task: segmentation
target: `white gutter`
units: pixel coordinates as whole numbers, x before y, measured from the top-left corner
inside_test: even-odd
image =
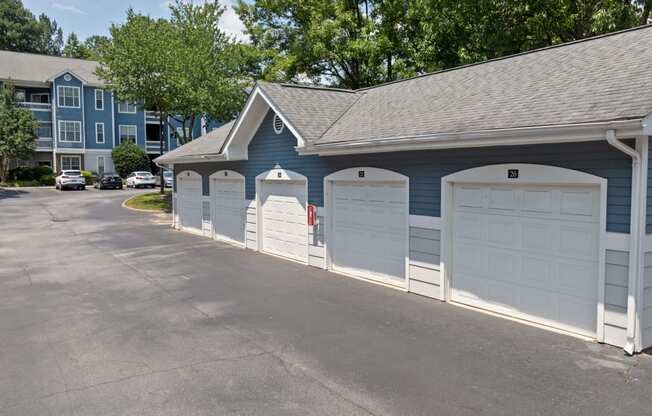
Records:
[[[643,228],[643,222],[640,217],[641,192],[640,187],[641,177],[643,173],[641,167],[641,156],[637,151],[626,145],[617,139],[615,130],[611,129],[606,131],[606,140],[610,145],[631,157],[632,161],[631,208],[630,219],[630,235],[628,281],[627,314],[626,343],[623,350],[628,354],[632,356],[637,349],[637,302],[639,301],[637,292],[639,272],[639,265],[640,249],[642,242]]]
[[[477,147],[509,145],[518,145],[590,141],[597,140],[603,140],[605,130],[617,130],[619,137],[629,138],[641,135],[642,129],[642,119],[636,119],[560,125],[553,125],[473,131],[390,137],[379,139],[369,139],[344,142],[318,144],[309,144],[303,147],[298,146],[297,151],[304,155],[312,154],[325,155],[391,152],[396,151]]]

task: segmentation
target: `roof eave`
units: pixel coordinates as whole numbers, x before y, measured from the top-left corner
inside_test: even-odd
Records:
[[[622,120],[576,124],[524,127],[478,131],[469,131],[413,136],[408,136],[319,144],[296,148],[301,155],[330,155],[418,150],[463,148],[516,145],[575,142],[598,140],[604,140],[606,130],[616,130],[618,138],[632,138],[652,134],[652,120],[646,128],[644,121],[651,117]]]
[[[182,163],[185,164],[212,162],[226,161],[226,158],[224,154],[218,154],[210,153],[212,154],[193,155],[165,158],[161,160],[158,158],[154,159],[154,162],[159,165],[169,165]]]

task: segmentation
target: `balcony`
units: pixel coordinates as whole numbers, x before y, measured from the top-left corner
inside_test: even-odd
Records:
[[[30,109],[36,111],[51,111],[51,104],[49,103],[33,102],[17,102],[18,106]]]
[[[154,111],[145,111],[145,115],[146,123],[151,124],[159,124],[159,116],[160,112]]]
[[[53,149],[53,139],[51,138],[39,137],[38,140],[37,144],[36,151],[52,151]]]
[[[158,140],[147,140],[146,143],[146,152],[149,154],[160,154],[160,144]],[[167,152],[167,142],[163,141],[163,153]]]

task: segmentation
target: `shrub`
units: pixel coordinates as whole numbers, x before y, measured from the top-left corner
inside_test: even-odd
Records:
[[[86,186],[87,185],[93,185],[94,181],[94,176],[92,172],[88,171],[81,171],[83,177],[84,177]]]
[[[51,173],[47,174],[40,177],[39,181],[42,186],[54,186],[55,184],[55,176]]]
[[[10,170],[8,177],[10,180],[19,181],[38,181],[41,177],[45,175],[50,175],[54,173],[51,168],[47,166],[37,166],[35,167],[18,167]]]
[[[127,176],[132,172],[137,171],[149,171],[150,164],[149,159],[145,151],[139,147],[134,143],[130,141],[125,141],[112,150],[112,157],[115,168],[118,174],[123,178]]]

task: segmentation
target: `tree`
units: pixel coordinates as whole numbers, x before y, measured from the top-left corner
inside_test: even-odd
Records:
[[[379,32],[379,21],[383,18],[377,14],[376,4],[381,1],[365,0],[309,0],[298,2],[291,0],[256,0],[252,3],[239,0],[236,10],[246,27],[252,43],[262,51],[276,51],[275,55],[267,56],[266,69],[267,78],[273,80],[287,79],[296,80],[306,77],[315,82],[325,80],[335,85],[354,89],[371,85],[387,80],[387,67],[392,74],[391,61],[387,61],[389,34]]]
[[[246,99],[245,88],[251,84],[247,76],[248,64],[246,54],[248,50],[231,39],[219,28],[219,20],[226,9],[217,2],[198,4],[177,0],[170,6],[172,34],[171,48],[173,55],[171,73],[169,77],[171,90],[174,91],[170,115],[184,127],[178,139],[182,144],[192,140],[192,128],[202,116],[210,120],[225,121],[232,120],[241,109]]]
[[[156,19],[138,14],[130,8],[127,13],[127,21],[122,25],[111,25],[111,38],[98,42],[98,57],[102,65],[98,70],[98,75],[106,81],[108,87],[113,90],[121,100],[143,103],[149,108],[159,112],[159,148],[161,155],[163,151],[164,132],[163,125],[168,122],[168,116],[171,112],[175,94],[184,93],[177,90],[172,78],[175,74],[173,67],[178,51],[172,48],[178,48],[173,28],[169,21],[162,19]],[[161,170],[161,193],[164,192],[163,172]]]
[[[272,80],[306,80],[354,89],[423,73],[498,57],[632,27],[648,20],[652,0],[485,0],[307,0],[299,2],[292,0],[240,0],[236,10],[243,21],[253,44],[258,50],[262,77]]]
[[[149,171],[149,159],[145,151],[133,142],[131,141],[125,141],[112,150],[112,159],[116,170],[120,176],[124,178],[134,171]]]
[[[84,46],[88,52],[88,58],[94,60],[98,60],[100,55],[100,48],[110,42],[109,38],[105,36],[99,35],[94,35],[87,38],[84,42]]]
[[[29,10],[25,8],[20,0],[0,0],[0,49],[21,52],[28,52],[55,55],[60,55],[62,44],[62,32],[55,21],[43,14],[37,19]]]
[[[31,156],[36,146],[38,138],[37,135],[38,123],[32,112],[17,105],[14,98],[14,90],[12,86],[5,85],[0,88],[0,182],[5,182],[10,163],[19,159],[26,159]]]
[[[85,59],[89,59],[91,54],[84,44],[80,42],[76,34],[72,31],[67,38],[65,46],[63,50],[63,56],[70,58]]]

